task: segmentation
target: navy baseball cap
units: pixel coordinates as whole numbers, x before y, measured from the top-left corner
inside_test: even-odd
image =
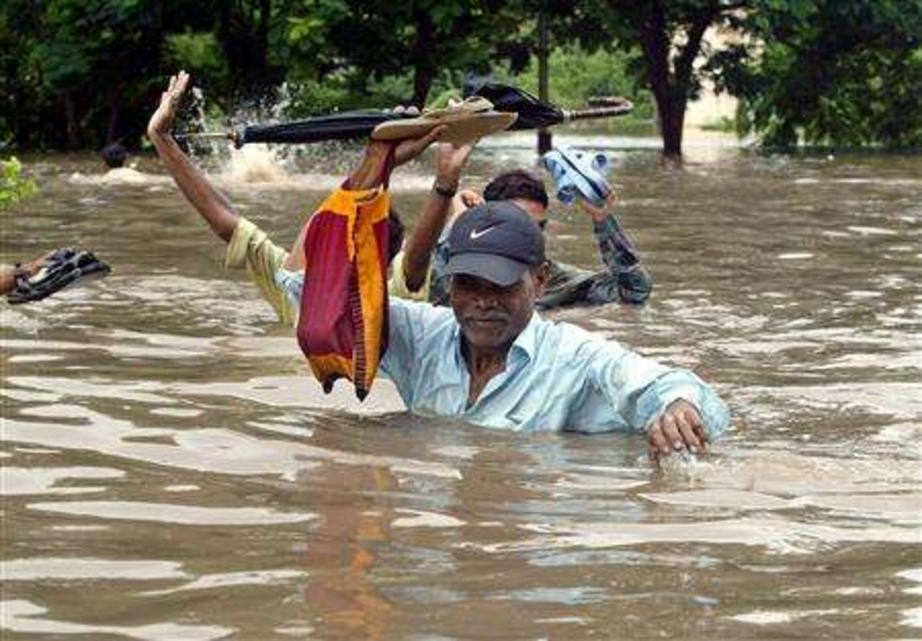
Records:
[[[509,201],[491,201],[467,210],[457,218],[450,232],[448,272],[453,275],[462,274],[483,278],[504,287],[517,283],[527,269],[541,265],[545,262],[545,247],[543,234],[538,226],[524,210]]]

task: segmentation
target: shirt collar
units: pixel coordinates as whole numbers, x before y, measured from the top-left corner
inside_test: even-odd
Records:
[[[523,351],[529,361],[533,360],[537,346],[537,334],[540,318],[537,312],[533,312],[530,321],[518,336],[514,342],[510,351],[517,349]]]

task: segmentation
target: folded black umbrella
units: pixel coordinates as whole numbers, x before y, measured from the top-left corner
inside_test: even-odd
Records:
[[[190,133],[177,135],[177,139],[208,138],[230,138],[238,148],[249,143],[277,143],[300,144],[332,140],[341,140],[368,137],[380,123],[398,119],[418,117],[418,114],[397,113],[383,110],[347,111],[346,112],[284,123],[246,125],[229,132]],[[569,111],[545,102],[520,89],[499,83],[486,82],[474,93],[493,103],[495,111],[515,113],[519,116],[509,129],[516,130],[547,128],[567,121],[601,118],[625,115],[633,109],[632,102],[623,99],[609,106]]]

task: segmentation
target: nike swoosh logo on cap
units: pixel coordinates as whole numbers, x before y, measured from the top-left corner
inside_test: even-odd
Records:
[[[480,230],[472,230],[470,234],[470,239],[475,240],[479,238],[497,227],[497,225],[492,225]]]

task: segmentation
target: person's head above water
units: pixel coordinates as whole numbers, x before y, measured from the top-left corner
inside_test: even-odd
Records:
[[[108,168],[112,169],[122,167],[127,156],[127,152],[124,146],[119,143],[111,143],[103,148],[101,151],[101,155]]]
[[[535,175],[525,169],[517,169],[501,173],[488,183],[484,189],[483,196],[485,201],[494,201],[507,200],[512,201],[527,212],[538,225],[543,227],[546,218],[549,201],[548,195],[543,182]]]
[[[469,209],[459,216],[450,232],[448,272],[452,275],[451,304],[466,341],[474,348],[488,350],[507,349],[531,319],[536,301],[543,291],[548,275],[543,234],[529,215],[511,201],[492,201]]]

